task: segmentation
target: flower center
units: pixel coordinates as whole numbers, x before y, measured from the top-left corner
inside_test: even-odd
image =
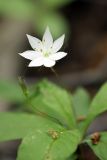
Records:
[[[45,52],[43,53],[44,57],[48,57],[49,56],[49,52]]]

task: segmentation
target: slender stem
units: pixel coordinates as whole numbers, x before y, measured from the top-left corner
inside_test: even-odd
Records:
[[[55,70],[54,68],[51,68],[52,71],[58,79],[59,75]]]

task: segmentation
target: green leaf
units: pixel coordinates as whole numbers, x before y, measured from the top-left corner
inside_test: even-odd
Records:
[[[27,159],[32,160],[36,159],[41,160],[48,160],[46,159],[53,160],[64,160],[74,153],[77,148],[78,145],[80,141],[80,136],[78,131],[77,130],[67,131],[67,130],[65,131],[58,132],[56,131],[50,132],[49,130],[46,134],[46,132],[36,131],[38,132],[33,132],[26,136],[22,142],[19,149],[18,156],[17,160],[25,160]],[[56,139],[54,136],[53,138],[53,134],[55,136],[56,134]]]
[[[78,158],[78,157],[77,153],[73,153],[75,154],[70,155],[70,157],[65,160],[77,160]]]
[[[44,80],[43,79],[35,88],[35,92],[31,98],[31,103],[33,106],[35,110],[39,110],[40,112],[45,113],[52,117],[56,119],[62,124],[67,127],[71,128],[75,128],[76,124],[76,123],[73,110],[72,107],[72,101],[71,96],[67,91],[48,81]]]
[[[83,128],[87,129],[87,128],[90,124],[97,116],[106,111],[107,111],[107,83],[105,83],[101,88],[94,98],[90,106],[89,112],[87,118],[83,127]]]
[[[58,140],[54,141],[54,143],[51,149],[48,154],[50,158],[52,155],[53,159],[59,159],[57,160],[62,159],[64,160],[74,153],[77,148],[78,145],[80,141],[80,135],[78,131],[76,130],[71,130],[73,131],[68,131],[62,132],[61,131],[60,136]]]
[[[62,127],[55,123],[46,119],[35,115],[36,116],[29,114],[15,113],[1,112],[0,115],[0,141],[4,141],[14,139],[19,139],[24,137],[30,132],[33,130],[38,129],[36,130],[40,129],[41,131],[48,130],[50,128],[62,129]]]
[[[79,129],[82,130],[83,126],[85,122],[85,120],[87,116],[89,110],[90,100],[91,100],[89,95],[87,91],[86,90],[82,88],[79,88],[74,92],[73,97],[73,104],[75,111],[76,117],[78,124]]]
[[[101,132],[100,134],[100,138],[98,144],[93,144],[91,138],[89,137],[83,142],[86,142],[94,152],[99,159],[102,160],[107,160],[107,132]]]
[[[21,102],[25,100],[24,96],[18,84],[14,82],[4,81],[6,80],[2,81],[4,80],[0,80],[0,99],[11,102]]]
[[[87,116],[88,111],[89,109],[90,101],[90,97],[88,93],[85,89],[81,88],[78,88],[73,95],[73,102],[74,106],[77,119],[79,119],[77,118],[84,116],[82,117]]]

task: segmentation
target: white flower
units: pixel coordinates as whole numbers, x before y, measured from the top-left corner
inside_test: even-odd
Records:
[[[52,36],[48,27],[47,26],[45,33],[44,33],[42,41],[35,37],[28,35],[27,36],[28,39],[30,44],[33,49],[34,50],[29,50],[19,54],[21,55],[21,56],[32,61],[29,63],[29,67],[36,67],[44,65],[46,67],[50,67],[54,66],[57,60],[59,60],[67,55],[67,53],[63,52],[58,52],[62,46],[64,42],[64,39],[65,35],[63,35],[53,42],[53,40]]]

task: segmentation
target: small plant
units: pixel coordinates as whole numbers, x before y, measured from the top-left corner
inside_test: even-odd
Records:
[[[107,111],[107,83],[104,84],[96,95],[91,102],[89,94],[83,89],[79,89],[74,93],[72,94],[60,87],[47,80],[43,80],[36,84],[32,86],[28,89],[25,84],[23,80],[19,78],[20,85],[24,96],[22,96],[21,92],[18,87],[17,87],[12,84],[6,85],[5,91],[3,87],[4,81],[0,86],[0,95],[4,96],[13,101],[17,101],[24,105],[24,109],[26,111],[14,113],[4,112],[0,113],[0,141],[5,141],[18,139],[22,139],[21,143],[18,150],[17,156],[17,160],[80,160],[81,158],[80,154],[78,151],[79,146],[83,144],[87,144],[93,151],[97,157],[101,160],[106,160],[107,136],[107,132],[96,132],[92,134],[87,136],[87,130],[89,126],[97,116],[106,111]],[[38,39],[31,36],[28,36],[29,41],[34,51],[28,51],[21,53],[21,56],[31,60],[29,66],[35,67],[43,65],[46,67],[50,67],[54,66],[56,61],[66,56],[68,54],[64,52],[57,52],[62,47],[64,39],[64,35],[57,40],[53,43],[53,40],[49,28],[47,28],[42,41],[38,40]]]
[[[22,80],[20,80],[23,91],[26,96],[27,100],[28,106],[30,113],[10,113],[6,112],[0,113],[0,141],[4,141],[18,139],[22,139],[21,145],[20,145],[17,156],[17,160],[32,160],[36,159],[41,160],[46,160],[50,159],[55,160],[70,160],[79,159],[79,156],[77,150],[80,144],[88,144],[89,146],[94,152],[97,157],[102,160],[106,160],[107,135],[107,132],[97,132],[92,134],[87,137],[86,132],[89,126],[96,117],[102,113],[107,110],[107,102],[106,104],[107,96],[107,83],[103,85],[97,94],[90,103],[89,93],[82,89],[78,89],[73,95],[65,90],[50,82],[46,80],[43,80],[37,84],[28,92]]]

